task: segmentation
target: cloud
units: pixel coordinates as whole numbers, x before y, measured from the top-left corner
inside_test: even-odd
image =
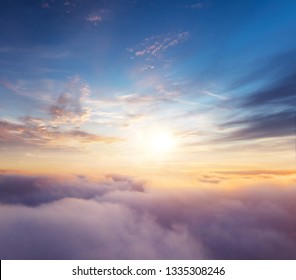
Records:
[[[0,85],[12,92],[16,94],[21,96],[32,97],[31,94],[30,94],[26,92],[20,87],[17,85],[16,85],[9,81],[8,80],[0,79]]]
[[[78,129],[70,130],[64,130],[44,124],[42,120],[31,118],[29,117],[24,119],[24,123],[20,124],[7,121],[3,120],[0,120],[0,142],[2,146],[22,146],[26,145],[31,146],[36,146],[46,148],[73,147],[71,148],[78,147],[82,144],[92,143],[97,142],[112,143],[121,140],[115,137],[111,137],[88,133],[84,131]]]
[[[86,142],[84,143],[91,142],[99,142],[112,143],[117,142],[122,140],[122,139],[114,137],[110,137],[93,134],[89,133],[79,130],[72,130],[72,131],[65,132],[63,136],[76,139],[79,139],[80,142]]]
[[[218,171],[214,173],[220,174],[237,175],[239,176],[244,175],[254,176],[263,175],[270,175],[283,176],[292,175],[296,175],[296,171],[290,170],[250,170],[244,171],[246,170],[241,170],[239,171]]]
[[[140,69],[141,73],[142,72],[149,70],[153,70],[155,67],[155,66],[147,64],[148,65],[143,65]]]
[[[263,85],[253,92],[249,92],[243,103],[243,107],[253,107],[274,105],[295,106],[296,104],[295,94],[296,86],[296,49],[292,49],[290,50],[261,60],[260,63],[256,62],[257,64],[250,73],[233,82],[233,83],[229,88],[229,90],[238,89],[249,86],[253,83],[256,83],[264,81]]]
[[[41,7],[47,9],[51,7],[49,5],[48,2],[43,2],[41,5]]]
[[[122,95],[117,98],[119,102],[129,103],[134,104],[139,104],[143,103],[146,104],[150,104],[160,102],[172,102],[176,101],[173,99],[179,95],[178,93],[169,92],[163,93],[165,92],[159,92],[158,90],[158,95],[154,95],[150,94],[148,95],[132,94]]]
[[[9,204],[16,204],[34,207],[44,204],[50,203],[54,201],[66,198],[77,198],[86,200],[97,197],[112,191],[134,191],[143,192],[144,190],[141,183],[132,181],[130,178],[117,175],[110,175],[106,176],[105,180],[99,183],[89,181],[85,176],[77,176],[77,178],[66,179],[64,178],[58,178],[39,176],[39,177],[16,175],[2,175],[0,178],[0,203]]]
[[[82,82],[78,75],[70,80],[68,84],[64,90],[57,99],[55,103],[50,105],[48,109],[49,114],[52,116],[52,123],[57,124],[66,123],[70,123],[79,124],[86,121],[89,117],[90,113],[88,108],[82,105],[83,103],[90,94],[90,90],[88,85],[86,83]]]
[[[273,105],[279,104],[292,105],[296,106],[295,90],[296,92],[296,68],[294,72],[276,82],[270,86],[257,91],[250,96],[245,104],[247,106],[257,106],[269,104],[275,104]]]
[[[47,0],[41,0],[41,8],[46,9],[52,8],[57,9],[59,8],[61,10],[68,14],[72,12],[78,6],[84,3],[84,1],[82,0],[51,0],[45,1]]]
[[[123,140],[116,137],[101,135],[94,133],[90,133],[81,129],[81,125],[88,121],[91,114],[91,108],[86,105],[86,102],[89,98],[91,92],[89,86],[77,76],[70,80],[59,95],[55,100],[47,100],[40,108],[41,113],[38,117],[28,115],[20,117],[18,121],[10,120],[0,119],[0,144],[7,147],[16,146],[32,146],[44,148],[57,148],[82,149],[81,144],[86,144],[98,142],[107,143],[112,143]]]
[[[296,51],[293,49],[261,60],[253,69],[250,73],[236,80],[227,90],[241,90],[245,92],[244,96],[234,105],[244,112],[233,116],[233,120],[218,125],[220,129],[231,129],[227,135],[223,136],[221,140],[241,140],[260,139],[280,137],[288,137],[295,134],[295,115],[296,97],[295,93],[296,89]],[[255,83],[257,89],[250,91],[245,89],[249,88],[253,88]]]
[[[228,100],[228,98],[224,96],[217,94],[215,94],[211,92],[204,90],[206,91],[203,91],[204,94],[217,98],[221,100]]]
[[[156,68],[155,67],[155,63],[160,61],[164,59],[164,55],[167,50],[183,42],[189,38],[189,31],[184,31],[176,34],[169,33],[165,35],[152,36],[144,39],[141,43],[131,48],[128,48],[128,51],[132,54],[131,58],[143,58],[145,63],[140,69],[142,71]]]
[[[266,112],[260,115],[253,115],[244,117],[240,119],[228,122],[223,124],[223,127],[231,128],[231,127],[236,129],[227,135],[226,134],[226,139],[230,140],[242,140],[257,139],[279,137],[291,136],[295,134],[295,114],[294,110],[288,110],[272,113]]]
[[[296,259],[295,210],[296,189],[292,186],[288,187],[259,185],[246,187],[238,187],[231,191],[220,188],[204,188],[154,189],[130,177],[111,175],[100,179],[91,179],[84,176],[78,176],[71,178],[36,177],[4,174],[0,178],[0,259]]]
[[[0,123],[0,142],[3,144],[10,144],[17,143],[21,142],[22,137],[21,135],[24,130],[24,126],[20,124],[12,123],[7,121],[1,120]]]
[[[99,11],[90,13],[85,19],[88,22],[96,26],[104,21],[105,19],[110,18],[111,12],[110,10],[106,9],[100,9]]]
[[[95,26],[99,24],[97,23],[101,23],[103,20],[103,18],[101,16],[92,14],[93,15],[88,15],[90,16],[86,17],[86,21],[87,21],[95,25]]]
[[[197,3],[195,3],[190,5],[186,5],[186,8],[193,9],[202,9],[204,5],[203,3],[199,2]]]

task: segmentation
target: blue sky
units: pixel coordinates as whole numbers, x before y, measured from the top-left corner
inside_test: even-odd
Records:
[[[107,157],[126,166],[129,159],[144,153],[146,149],[142,139],[162,131],[177,143],[173,158],[166,161],[166,165],[175,164],[194,166],[205,162],[211,166],[221,163],[231,154],[233,158],[232,167],[237,165],[236,159],[246,168],[253,167],[260,168],[260,163],[251,159],[259,153],[268,163],[268,168],[275,168],[279,163],[289,170],[293,165],[293,159],[290,155],[293,143],[296,78],[295,25],[295,1],[136,1],[46,0],[40,1],[1,1],[0,18],[0,91],[1,147],[5,160],[19,156],[27,163],[29,153],[45,159],[39,161],[48,162],[48,153],[67,158],[64,153],[69,149],[76,149],[77,156],[83,154],[86,160],[96,150],[92,163],[100,157],[102,167]],[[13,154],[11,145],[19,152]],[[246,161],[241,160],[247,155]]]

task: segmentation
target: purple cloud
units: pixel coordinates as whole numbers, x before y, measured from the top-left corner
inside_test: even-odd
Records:
[[[295,187],[261,186],[239,187],[232,191],[227,191],[217,188],[207,188],[163,190],[152,188],[125,176],[111,175],[99,180],[92,180],[83,176],[68,179],[12,175],[0,176],[0,259],[296,259],[296,234],[295,204],[296,192]]]

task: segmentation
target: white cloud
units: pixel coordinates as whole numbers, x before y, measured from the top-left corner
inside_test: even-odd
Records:
[[[203,91],[204,94],[217,98],[221,100],[228,100],[229,98],[222,95],[216,94],[209,91],[205,91],[207,90]]]

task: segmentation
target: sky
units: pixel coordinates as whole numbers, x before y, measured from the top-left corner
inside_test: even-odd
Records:
[[[16,1],[0,0],[0,209],[0,240],[11,240],[1,246],[3,258],[171,258],[296,258],[295,218],[289,216],[296,211],[290,200],[295,198],[296,174],[295,170],[296,42],[296,2],[273,0],[226,1],[210,0],[117,0],[56,0]],[[10,238],[10,233],[25,230],[24,239],[15,245],[19,237],[17,233]],[[74,214],[79,212],[91,215],[88,221]],[[121,244],[118,250],[110,248],[114,242]],[[115,219],[105,220],[104,213],[108,213]],[[97,213],[102,224],[97,223],[93,212]],[[85,250],[93,245],[95,251]],[[54,214],[62,210],[62,217]],[[154,249],[152,244],[163,244]],[[65,246],[54,247],[57,242]],[[68,224],[69,230],[60,224]],[[108,235],[115,230],[118,234]]]
[[[93,1],[73,0],[69,1],[1,1],[0,75],[1,121],[1,164],[3,168],[45,173],[49,171],[67,173],[123,170],[127,172],[136,169],[141,173],[156,165],[159,169],[184,171],[203,169],[217,170],[250,169],[295,169],[294,140],[294,128],[296,39],[292,36],[295,25],[295,1],[228,1],[224,4],[220,1]],[[155,146],[158,138],[170,141],[166,152]]]

